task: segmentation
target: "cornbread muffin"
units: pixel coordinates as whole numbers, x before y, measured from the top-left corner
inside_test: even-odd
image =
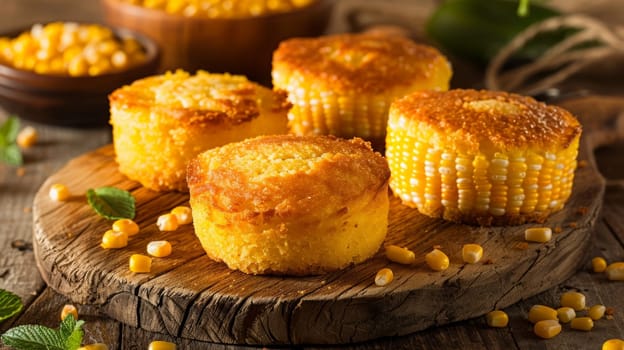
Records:
[[[367,33],[361,34],[343,34],[312,38],[296,38],[283,41],[273,55],[272,79],[275,88],[287,91],[289,100],[294,105],[288,115],[290,132],[298,135],[329,134],[347,138],[357,136],[372,141],[375,146],[383,145],[389,106],[394,99],[417,90],[447,90],[452,73],[449,61],[434,48],[417,44],[402,36]]]
[[[453,90],[446,92],[417,92],[397,100],[391,105],[386,144],[386,156],[392,172],[391,188],[404,204],[417,208],[421,213],[457,222],[484,225],[510,225],[528,222],[543,222],[551,213],[562,209],[572,190],[581,126],[574,116],[562,108],[546,105],[528,97],[502,92],[466,90]]]
[[[133,180],[139,181],[143,186],[157,191],[172,190],[187,191],[186,176],[186,167],[189,160],[206,149],[260,135],[287,133],[286,116],[289,105],[284,94],[272,91],[249,81],[245,77],[225,74],[210,74],[201,70],[192,76],[182,70],[172,73],[144,78],[115,91],[109,96],[111,113],[110,122],[113,127],[113,139],[119,171]]]
[[[188,181],[196,234],[206,252],[212,259],[225,262],[231,269],[237,269],[250,274],[274,274],[307,275],[324,273],[364,261],[376,252],[386,236],[389,209],[388,190],[389,171],[387,163],[381,155],[372,151],[369,143],[357,138],[349,141],[327,136],[272,135],[255,138],[209,150],[192,159],[188,168]]]

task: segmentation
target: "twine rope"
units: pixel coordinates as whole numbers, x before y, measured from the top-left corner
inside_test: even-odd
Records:
[[[528,95],[534,95],[544,92],[555,85],[567,79],[583,68],[614,54],[624,55],[624,28],[619,27],[612,30],[603,23],[593,18],[581,15],[571,15],[551,18],[528,27],[500,50],[487,67],[485,77],[485,85],[487,89],[513,91]],[[548,50],[540,57],[534,61],[522,66],[503,72],[503,68],[513,54],[523,47],[531,40],[539,34],[557,30],[563,28],[578,28],[580,31],[561,41]],[[597,42],[602,46],[592,46],[585,48],[579,48],[579,44]],[[536,80],[530,79],[542,74],[546,75]]]

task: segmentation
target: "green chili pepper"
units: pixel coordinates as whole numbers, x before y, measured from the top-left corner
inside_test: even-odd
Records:
[[[427,35],[445,51],[454,56],[481,64],[487,64],[505,44],[530,25],[561,14],[552,9],[532,3],[529,12],[524,16],[518,16],[518,1],[500,0],[445,0],[436,10],[429,19],[426,25]],[[532,60],[539,56],[550,47],[561,40],[574,31],[573,29],[562,29],[549,33],[541,34],[514,55],[513,59],[519,61]]]

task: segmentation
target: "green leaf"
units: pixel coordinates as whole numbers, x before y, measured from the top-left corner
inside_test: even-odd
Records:
[[[10,329],[5,333],[1,337],[3,343],[18,350],[65,350],[65,342],[58,331],[39,325],[22,325]]]
[[[0,146],[0,162],[15,166],[19,166],[23,164],[23,160],[21,152],[19,148],[16,143],[11,143],[11,144]]]
[[[518,16],[523,17],[527,16],[529,13],[529,6],[530,0],[519,0],[519,3],[517,11]]]
[[[6,290],[0,289],[0,322],[13,316],[21,311],[23,307],[21,300],[18,296]]]
[[[86,194],[89,205],[101,216],[111,220],[121,219],[124,218],[133,219],[135,215],[135,198],[127,191],[113,187],[101,187],[94,189],[89,189]]]
[[[14,116],[10,116],[0,127],[0,145],[7,145],[11,144],[15,142],[19,131],[20,124],[18,118]]]
[[[68,350],[75,350],[79,348],[81,344],[83,335],[82,327],[85,321],[79,320],[75,320],[73,315],[69,314],[61,323],[59,330],[60,336],[65,340],[64,344],[64,348]]]

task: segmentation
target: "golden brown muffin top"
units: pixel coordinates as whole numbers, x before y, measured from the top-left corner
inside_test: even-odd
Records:
[[[144,78],[115,90],[109,97],[111,104],[122,105],[128,108],[147,108],[159,114],[169,116],[191,124],[216,123],[228,122],[236,124],[251,120],[259,115],[263,107],[272,110],[287,110],[290,106],[287,101],[284,93],[276,92],[252,82],[243,76],[226,74],[212,74],[199,70],[195,76],[181,70],[160,75]]]
[[[536,147],[548,149],[565,149],[581,132],[581,126],[576,118],[568,111],[560,107],[547,105],[532,98],[516,94],[496,91],[455,89],[445,92],[430,91],[413,93],[395,101],[391,107],[390,127],[398,127],[402,124],[412,128],[418,128],[422,126],[411,122],[423,123],[456,143],[462,143],[472,149],[493,146],[497,149],[506,150]]]
[[[284,72],[301,75],[307,82],[340,91],[369,92],[382,92],[395,86],[409,86],[417,79],[425,80],[432,77],[432,69],[442,67],[450,73],[450,65],[444,56],[435,48],[417,44],[405,37],[394,35],[365,34],[343,34],[324,36],[316,38],[294,38],[283,41],[273,55],[273,75]]]
[[[367,191],[378,191],[387,184],[390,174],[386,160],[378,153],[372,151],[370,144],[358,138],[345,140],[330,136],[311,136],[275,135],[257,137],[206,151],[191,161],[187,170],[187,180],[192,198],[197,197],[222,211],[239,214],[248,219],[261,215],[266,218],[276,215],[283,218],[294,218],[304,216],[308,218],[323,217],[347,210],[349,201],[357,199]]]

